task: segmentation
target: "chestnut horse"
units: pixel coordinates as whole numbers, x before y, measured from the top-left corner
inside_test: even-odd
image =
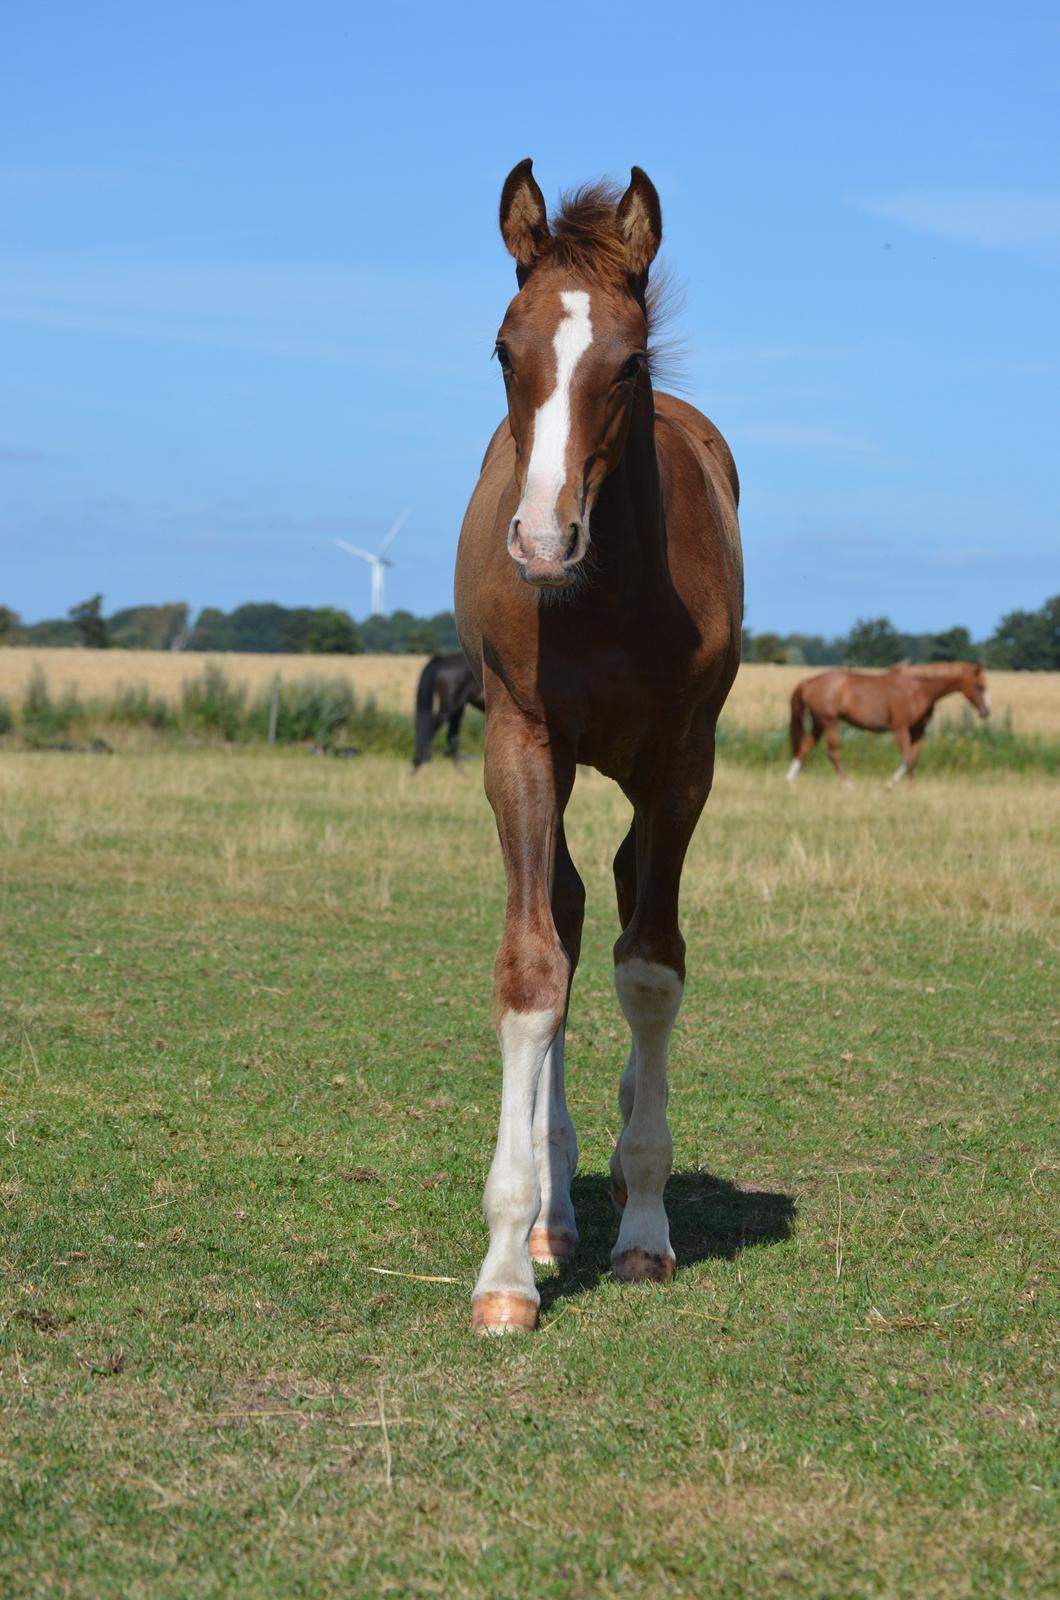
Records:
[[[829,756],[840,779],[848,778],[839,758],[838,719],[867,731],[895,733],[903,760],[887,784],[892,789],[904,776],[913,777],[921,745],[936,702],[946,695],[959,690],[984,719],[990,714],[991,706],[984,669],[980,664],[957,661],[917,666],[901,665],[877,675],[834,668],[798,683],[791,698],[791,738],[793,758],[785,776],[792,782],[824,732]],[[805,730],[804,715],[808,711],[812,720],[809,732]]]
[[[661,239],[660,201],[648,177],[635,166],[625,194],[597,184],[566,197],[551,224],[528,159],[509,173],[501,197],[499,227],[517,267],[518,289],[495,340],[509,411],[490,442],[462,529],[455,577],[459,636],[486,697],[485,785],[496,819],[507,878],[507,915],[495,967],[494,1006],[502,1059],[500,1132],[483,1199],[490,1244],[472,1298],[472,1326],[485,1333],[535,1327],[539,1302],[531,1261],[569,1261],[579,1237],[569,1191],[578,1149],[564,1094],[564,1022],[581,939],[584,891],[564,837],[564,814],[579,762],[615,779],[633,807],[633,822],[613,862],[621,933],[614,949],[616,991],[633,1038],[618,1094],[623,1127],[611,1159],[612,1194],[622,1214],[611,1266],[617,1279],[668,1281],[675,1269],[663,1196],[673,1146],[666,1119],[668,1041],[683,996],[685,945],[678,926],[678,892],[684,856],[712,783],[716,722],[737,670],[741,635],[742,571],[737,514],[738,482],[731,454],[717,429],[689,404],[653,390],[649,349],[653,307],[647,276]]]

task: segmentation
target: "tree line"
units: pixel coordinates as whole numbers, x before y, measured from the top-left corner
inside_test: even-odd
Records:
[[[362,653],[429,654],[454,652],[459,646],[453,613],[447,610],[422,619],[405,610],[356,622],[347,612],[333,607],[287,608],[275,603],[246,603],[227,613],[217,608],[202,608],[193,624],[185,602],[129,607],[104,616],[102,595],[96,595],[70,608],[66,618],[25,625],[15,611],[0,604],[0,644],[287,654],[353,654]],[[887,618],[859,619],[848,633],[829,638],[812,634],[744,631],[744,660],[813,666],[842,665],[886,668],[902,660],[914,663],[973,658],[999,670],[1060,670],[1060,596],[1056,595],[1036,611],[1015,610],[1002,617],[991,637],[977,642],[963,625],[921,635],[902,632]]]
[[[1015,610],[1002,617],[990,638],[976,642],[967,628],[958,625],[933,633],[903,633],[886,617],[859,619],[848,633],[829,638],[810,634],[743,631],[743,660],[813,666],[889,667],[903,660],[915,664],[957,659],[979,661],[997,670],[1060,670],[1060,594],[1047,600],[1038,611]]]
[[[420,618],[405,610],[356,622],[347,612],[331,606],[290,608],[273,603],[246,603],[227,613],[211,606],[201,610],[193,623],[185,602],[130,607],[105,616],[101,594],[71,607],[66,617],[26,625],[14,610],[0,605],[0,644],[218,652],[324,655],[370,653],[419,654],[449,653],[459,648],[455,619],[450,610]]]

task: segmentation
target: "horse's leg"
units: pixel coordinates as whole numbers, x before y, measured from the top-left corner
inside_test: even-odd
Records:
[[[895,729],[895,736],[900,748],[902,756],[902,762],[888,781],[887,788],[892,789],[906,776],[912,777],[912,770],[915,763],[916,756],[908,727],[900,726]]]
[[[460,729],[463,717],[465,701],[461,700],[450,715],[447,739],[449,755],[455,764],[460,760],[459,737]]]
[[[541,1193],[539,1214],[530,1234],[529,1245],[532,1260],[559,1264],[573,1259],[578,1243],[577,1226],[569,1189],[578,1161],[577,1137],[566,1103],[564,1080],[565,1016],[546,1056],[538,1086],[533,1123],[535,1165]],[[579,958],[585,899],[584,887],[570,856],[561,823],[557,842],[551,907],[556,930],[570,961],[571,983]]]
[[[636,909],[637,881],[636,836],[635,818],[615,857],[613,867],[621,930],[625,931]],[[630,1053],[620,1081],[618,1095],[624,1133],[629,1123],[634,1103],[637,1068],[635,1040],[631,1037]],[[621,1134],[610,1157],[610,1187],[613,1204],[620,1213],[625,1206],[628,1193],[621,1158]]]
[[[839,751],[838,725],[835,719],[824,723],[824,730],[828,755],[839,778],[844,781],[848,781],[848,776],[841,763]]]
[[[809,755],[813,750],[821,737],[823,726],[816,716],[811,713],[812,721],[811,731],[805,733],[787,771],[786,775],[787,781],[793,781],[798,775]]]
[[[557,933],[551,907],[553,868],[562,815],[573,781],[574,761],[559,764],[540,727],[528,724],[501,698],[492,707],[485,762],[486,791],[495,812],[508,883],[505,927],[495,966],[494,1007],[502,1053],[502,1090],[498,1140],[483,1199],[491,1240],[472,1297],[472,1326],[482,1332],[502,1332],[535,1326],[539,1299],[527,1241],[541,1206],[541,1190],[535,1163],[533,1120],[541,1070],[563,1020],[569,985],[570,959]]]
[[[926,717],[910,728],[910,755],[907,765],[907,776],[911,782],[914,778],[922,743],[925,736],[930,718]]]
[[[629,1120],[619,1138],[617,1156],[627,1195],[611,1263],[616,1277],[625,1281],[669,1281],[675,1265],[663,1197],[672,1162],[672,1142],[666,1118],[668,1044],[682,998],[684,977],[684,941],[678,928],[678,891],[686,849],[709,791],[714,753],[699,746],[694,757],[655,777],[651,794],[643,797],[637,809],[637,895],[634,913],[615,946],[615,983],[620,1005],[630,1027],[635,1059]]]

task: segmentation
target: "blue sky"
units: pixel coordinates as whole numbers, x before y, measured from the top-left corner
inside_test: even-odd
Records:
[[[515,280],[495,226],[499,188],[510,165],[529,153],[547,198],[585,178],[644,166],[662,194],[666,258],[685,287],[683,389],[728,435],[742,475],[749,625],[830,633],[882,612],[910,630],[963,622],[982,635],[1007,608],[1036,605],[1059,587],[1060,14],[1054,4],[714,5],[377,3],[131,5],[38,2],[8,17],[0,76],[0,599],[34,621],[102,589],[107,607],[170,599],[228,607],[250,598],[368,610],[368,569],[334,548],[335,536],[369,544],[404,507],[412,514],[395,542],[386,603],[425,613],[449,606],[455,539],[485,443],[503,408],[491,343]]]

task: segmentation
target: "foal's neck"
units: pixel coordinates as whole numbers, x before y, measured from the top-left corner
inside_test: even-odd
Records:
[[[651,385],[646,383],[634,399],[626,444],[621,460],[602,486],[592,518],[594,553],[594,585],[617,586],[623,589],[644,583],[665,570],[665,548],[661,486],[655,435],[655,412]]]

